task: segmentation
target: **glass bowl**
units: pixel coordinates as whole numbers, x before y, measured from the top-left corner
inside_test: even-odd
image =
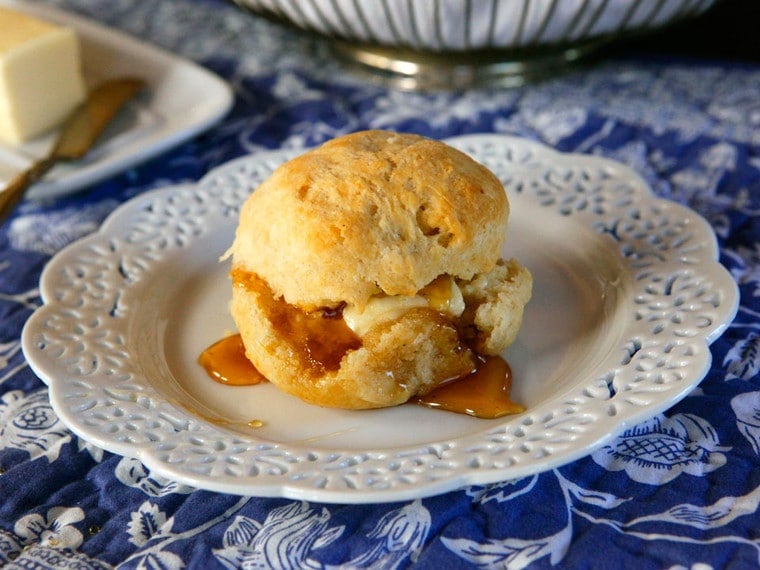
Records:
[[[437,88],[462,88],[480,84],[503,85],[518,85],[532,79],[549,76],[592,53],[610,41],[632,34],[661,28],[679,20],[700,15],[718,0],[368,0],[232,0],[245,9],[329,38],[334,52],[355,70],[402,88],[416,89]]]

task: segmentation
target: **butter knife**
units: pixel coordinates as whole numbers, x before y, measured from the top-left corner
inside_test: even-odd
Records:
[[[8,216],[15,206],[23,197],[27,189],[46,174],[54,165],[60,162],[78,160],[85,156],[120,109],[144,87],[145,83],[140,79],[130,77],[109,80],[97,86],[89,93],[87,99],[70,116],[63,125],[58,139],[48,155],[14,177],[0,193],[0,222]]]

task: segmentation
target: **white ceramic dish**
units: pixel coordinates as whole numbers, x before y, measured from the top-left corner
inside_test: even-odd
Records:
[[[43,19],[72,27],[79,35],[82,47],[83,71],[89,86],[113,77],[133,75],[143,78],[149,84],[144,94],[130,105],[104,135],[101,143],[82,161],[56,167],[28,192],[30,197],[48,197],[67,193],[91,184],[158,154],[205,130],[223,117],[231,107],[233,99],[230,87],[216,75],[202,67],[115,30],[78,16],[42,4],[15,0],[0,0],[0,6],[22,11]],[[56,132],[17,146],[0,145],[0,189],[18,172],[45,155],[53,144]]]
[[[606,160],[580,155],[562,155],[530,141],[494,135],[461,137],[449,141],[489,166],[502,180],[512,201],[512,218],[505,253],[519,258],[534,272],[535,288],[518,341],[505,353],[515,372],[514,397],[529,408],[524,414],[489,421],[408,405],[383,410],[354,412],[312,407],[269,386],[226,387],[210,381],[195,362],[202,349],[234,329],[226,309],[230,293],[226,264],[217,261],[232,241],[238,207],[251,189],[294,152],[276,152],[245,157],[222,166],[195,185],[174,186],[140,196],[116,211],[98,232],[62,251],[44,270],[40,287],[44,305],[30,317],[23,334],[23,349],[32,368],[49,385],[52,404],[62,420],[78,435],[115,453],[138,457],[152,470],[185,483],[221,492],[349,503],[392,501],[435,494],[470,484],[493,482],[549,469],[585,455],[627,427],[663,410],[685,396],[707,372],[711,358],[708,345],[724,330],[737,311],[738,295],[735,283],[717,260],[716,238],[705,221],[684,207],[654,198],[642,181],[626,167]],[[262,420],[263,428],[248,427],[250,420]]]

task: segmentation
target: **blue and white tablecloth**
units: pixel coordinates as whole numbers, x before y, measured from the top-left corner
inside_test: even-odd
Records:
[[[43,202],[24,202],[0,228],[0,563],[23,568],[476,568],[655,568],[660,569],[755,568],[760,566],[760,109],[760,67],[751,64],[620,58],[520,89],[426,94],[398,92],[353,80],[312,47],[314,41],[242,13],[230,5],[188,0],[62,0],[54,2],[203,64],[231,82],[236,96],[233,111],[216,127],[165,154],[75,194]],[[59,421],[48,403],[47,389],[26,364],[18,341],[26,318],[41,304],[37,283],[45,263],[66,244],[95,230],[116,205],[147,190],[199,178],[212,168],[238,156],[273,148],[304,148],[365,127],[391,129],[441,138],[468,133],[505,133],[537,140],[560,150],[605,156],[628,164],[650,184],[656,194],[691,207],[710,222],[718,238],[721,259],[738,282],[742,296],[737,319],[712,346],[713,364],[702,384],[677,406],[627,431],[603,449],[563,467],[524,478],[403,503],[343,505],[227,495],[193,489],[151,474],[137,461],[105,452],[73,435]]]

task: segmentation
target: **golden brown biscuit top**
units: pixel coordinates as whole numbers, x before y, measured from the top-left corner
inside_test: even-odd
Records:
[[[362,306],[373,294],[412,295],[443,273],[467,280],[492,268],[499,258],[510,208],[501,183],[489,170],[463,153],[443,143],[415,135],[374,130],[339,137],[280,166],[244,203],[232,249],[233,267],[255,273],[267,281],[273,292],[292,304],[308,309],[346,302]]]

